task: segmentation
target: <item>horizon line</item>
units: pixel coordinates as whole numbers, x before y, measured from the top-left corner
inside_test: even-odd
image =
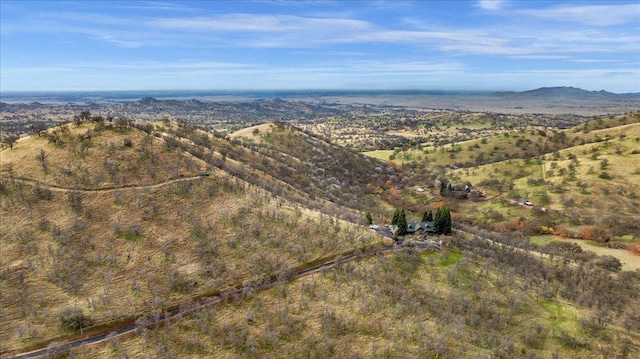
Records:
[[[477,93],[482,93],[523,92],[541,89],[560,88],[570,88],[593,92],[600,92],[604,91],[614,94],[640,94],[640,92],[624,92],[618,93],[609,91],[604,89],[598,90],[588,90],[577,87],[564,85],[566,86],[544,86],[526,90],[502,89],[466,89],[462,88],[456,89],[428,88],[354,88],[350,89],[340,88],[294,88],[288,89],[278,88],[264,89],[266,88],[246,89],[217,89],[213,88],[209,89],[117,89],[99,90],[95,89],[91,90],[84,89],[80,90],[68,89],[36,90],[0,90],[0,95],[5,94],[24,94],[83,93],[146,93],[191,92],[207,92],[224,94],[247,93],[264,93],[268,92],[283,93],[293,93],[297,92],[304,93],[339,92],[367,92],[374,93],[431,92],[452,93],[450,92]]]

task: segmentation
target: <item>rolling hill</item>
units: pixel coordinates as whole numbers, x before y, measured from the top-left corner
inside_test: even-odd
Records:
[[[6,357],[44,347],[45,355],[93,357],[357,357],[598,357],[604,353],[622,356],[637,353],[640,340],[639,273],[621,270],[610,258],[596,256],[569,244],[534,244],[517,228],[505,234],[487,231],[481,220],[483,207],[474,208],[453,198],[415,193],[414,181],[431,176],[434,164],[395,166],[360,154],[295,127],[279,122],[262,124],[227,135],[207,131],[179,120],[141,123],[87,116],[85,121],[59,126],[22,139],[0,153],[0,245],[3,251],[0,260],[0,357]],[[371,212],[375,223],[386,223],[395,207],[406,208],[410,219],[445,204],[454,208],[455,234],[442,237],[441,251],[423,251],[408,240],[403,248],[363,226],[365,212]],[[563,132],[568,136],[585,136],[585,144],[600,144],[595,138],[620,139],[624,155],[632,156],[634,136],[620,138],[635,122],[617,126],[593,122]],[[66,342],[100,333],[107,335],[101,342],[70,350]],[[573,140],[556,150],[563,160],[573,148]],[[134,326],[126,335],[106,334],[124,326]],[[435,172],[463,177],[465,169],[448,172]],[[610,157],[611,173],[619,165]],[[610,156],[605,146],[597,156]]]
[[[0,189],[2,204],[2,303],[3,329],[0,333],[3,353],[47,342],[67,334],[67,329],[59,327],[58,313],[65,308],[80,308],[90,328],[110,325],[182,303],[187,300],[289,272],[297,266],[352,250],[380,246],[382,241],[363,227],[341,219],[360,222],[363,215],[358,211],[368,203],[342,193],[363,181],[387,181],[389,174],[375,170],[374,161],[335,147],[294,129],[274,125],[263,146],[250,148],[223,138],[218,138],[183,124],[167,123],[156,125],[157,132],[141,126],[146,131],[124,124],[87,123],[53,128],[39,136],[31,136],[2,152]],[[312,165],[308,161],[314,156],[323,157]]]

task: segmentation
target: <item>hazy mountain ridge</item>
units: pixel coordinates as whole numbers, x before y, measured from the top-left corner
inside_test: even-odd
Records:
[[[590,91],[579,88],[568,86],[559,86],[557,87],[543,87],[536,89],[518,92],[509,91],[505,92],[497,92],[492,95],[496,96],[500,96],[525,100],[542,100],[567,99],[581,100],[598,99],[607,99],[611,100],[622,99],[637,98],[640,102],[640,93],[614,93],[603,90],[597,91]]]

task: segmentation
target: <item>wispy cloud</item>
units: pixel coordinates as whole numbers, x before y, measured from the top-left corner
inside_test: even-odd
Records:
[[[607,70],[613,75],[606,76],[601,72],[581,72],[595,76],[591,79],[625,79],[621,74],[638,74],[626,68],[638,67],[640,2],[606,4],[566,2],[563,6],[548,2],[487,1],[441,3],[417,2],[340,2],[258,3],[249,11],[246,4],[197,2],[181,3],[171,1],[147,2],[99,2],[54,4],[42,2],[32,8],[20,2],[1,2],[2,6],[2,82],[20,84],[38,80],[37,74],[53,74],[56,81],[66,81],[70,72],[85,78],[100,78],[106,84],[135,80],[192,83],[230,83],[300,85],[306,81],[325,84],[354,82],[418,84],[428,80],[446,81],[463,76],[484,78],[493,71],[519,68],[546,69],[550,67]],[[44,45],[36,52],[21,42],[32,44],[35,39]],[[543,72],[536,75],[547,79],[559,74]],[[510,80],[522,73],[503,75]],[[566,78],[577,72],[561,73]]]
[[[178,16],[148,17],[118,16],[78,12],[55,12],[37,15],[29,22],[22,25],[3,25],[3,30],[17,31],[22,26],[22,31],[35,32],[64,32],[81,34],[87,37],[126,48],[174,46],[188,48],[222,47],[239,48],[277,48],[296,49],[327,48],[332,45],[349,44],[400,44],[427,50],[437,49],[441,51],[463,54],[490,55],[541,58],[571,52],[598,52],[636,48],[639,42],[639,35],[615,33],[615,35],[580,29],[572,30],[550,27],[545,28],[505,27],[500,24],[478,28],[472,24],[454,28],[416,21],[404,22],[406,28],[392,29],[386,24],[350,18],[294,16],[290,15],[233,13],[210,16]],[[515,16],[544,17],[589,23],[610,24],[639,18],[640,4],[627,5],[595,6],[562,6],[540,9],[526,9],[509,11]],[[477,5],[487,9],[497,9],[505,6],[504,1],[482,1]]]
[[[499,10],[503,8],[506,5],[507,1],[505,0],[479,0],[477,4],[478,7],[485,10]]]
[[[578,63],[592,64],[596,63],[619,63],[623,62],[619,60],[603,59],[571,59],[570,61]]]
[[[261,65],[242,63],[233,63],[202,61],[173,61],[163,62],[159,61],[117,62],[87,62],[85,61],[51,66],[37,67],[31,67],[27,66],[21,67],[15,67],[8,69],[2,68],[2,75],[8,75],[24,73],[49,73],[70,72],[98,70],[103,71],[108,70],[129,71],[141,73],[146,72],[169,71],[187,71],[210,70],[248,70],[257,68]]]
[[[226,14],[213,17],[167,18],[159,18],[147,21],[146,24],[152,27],[157,27],[167,29],[194,31],[200,31],[204,30],[211,31],[236,32],[236,31],[247,32],[279,32],[305,30],[327,31],[328,28],[334,31],[338,31],[342,29],[365,29],[369,27],[370,23],[363,21],[350,19],[332,18],[317,18],[283,15],[247,14]]]
[[[634,4],[602,5],[565,5],[557,6],[541,9],[524,9],[519,11],[520,13],[540,18],[549,19],[565,22],[575,22],[595,26],[604,26],[615,25],[638,22],[640,18],[640,3]]]

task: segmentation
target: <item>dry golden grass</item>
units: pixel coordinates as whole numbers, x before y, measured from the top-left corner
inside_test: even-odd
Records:
[[[599,256],[603,256],[606,255],[618,258],[622,264],[622,271],[635,271],[640,269],[640,256],[635,255],[626,250],[620,249],[609,248],[603,245],[589,241],[572,239],[558,239],[560,240],[578,244],[584,251],[591,251],[595,253]]]
[[[390,160],[390,156],[392,155],[394,151],[392,150],[378,150],[374,151],[371,151],[363,152],[364,155],[381,160],[385,161],[389,161]]]
[[[251,142],[262,142],[262,135],[263,135],[272,131],[273,124],[269,123],[264,123],[266,124],[262,124],[241,129],[231,134],[230,137],[236,139],[243,139],[247,140]]]
[[[2,195],[0,199],[1,222],[0,299],[3,324],[0,330],[0,351],[18,350],[66,334],[58,328],[57,313],[66,306],[80,307],[95,325],[103,325],[178,305],[191,298],[223,290],[285,272],[296,266],[324,256],[331,256],[356,248],[380,245],[381,240],[364,228],[300,207],[219,170],[209,170],[209,177],[182,178],[206,167],[203,163],[178,149],[166,149],[161,138],[150,137],[136,130],[120,133],[102,133],[91,139],[94,143],[85,157],[77,157],[70,146],[59,148],[36,136],[2,152]],[[18,178],[41,179],[31,171],[43,172],[33,153],[42,148],[49,153],[48,172],[55,173],[70,162],[75,166],[85,166],[89,174],[79,190],[61,187],[75,182],[81,172],[73,171],[66,179],[47,175],[46,182],[59,188],[41,186],[39,192],[33,183]],[[123,168],[121,181],[96,180],[104,157],[110,158]],[[155,176],[149,175],[148,166],[155,166],[146,160],[141,163],[138,171],[135,163],[149,137],[146,151],[155,154],[158,171]],[[124,138],[131,138],[133,146],[116,145],[115,153],[106,156],[110,142],[122,143]],[[159,170],[164,163],[175,165],[165,172]],[[8,163],[12,164],[12,178],[8,172]]]
[[[172,179],[195,176],[198,172],[206,168],[204,163],[185,153],[168,151],[162,139],[150,136],[141,131],[132,131],[96,130],[96,124],[86,123],[79,127],[69,124],[62,126],[68,129],[63,145],[56,145],[40,137],[33,135],[16,144],[13,149],[5,149],[0,154],[0,167],[4,175],[12,168],[16,177],[30,178],[46,184],[65,187],[78,187],[82,189],[95,189],[113,187],[142,186],[165,182]],[[90,131],[92,135],[91,140],[79,140],[77,137]],[[38,159],[44,150],[45,165]],[[130,146],[125,146],[125,140],[132,141]],[[47,132],[60,131],[59,126]]]
[[[58,328],[57,311],[68,306],[81,307],[96,325],[153,313],[198,297],[281,274],[298,265],[356,248],[379,246],[382,240],[363,227],[350,224],[292,203],[228,174],[245,170],[262,159],[255,153],[241,149],[245,157],[225,160],[226,171],[208,169],[204,163],[176,148],[166,147],[164,140],[134,131],[97,135],[84,157],[70,145],[60,149],[35,136],[22,142],[11,151],[2,151],[2,192],[0,198],[0,316],[5,320],[0,328],[0,351],[18,350],[67,333]],[[506,345],[507,339],[531,329],[527,325],[533,318],[560,330],[578,331],[576,320],[588,310],[564,307],[561,302],[539,303],[530,291],[513,297],[524,281],[483,268],[452,265],[460,256],[451,259],[424,254],[421,258],[393,256],[368,259],[271,289],[252,298],[180,319],[170,327],[86,350],[86,357],[158,356],[203,357],[360,357],[491,356],[496,345]],[[494,341],[453,318],[433,318],[455,298],[473,298],[474,310],[480,310],[477,292],[496,299],[499,313],[507,312],[506,303],[522,300],[513,324],[497,331]],[[537,178],[543,173],[542,164],[517,160],[472,169],[470,176],[509,177],[520,169]],[[480,204],[460,203],[460,211],[498,210],[510,219],[530,215],[529,209],[493,201]],[[128,171],[118,182],[99,175],[112,140],[121,143],[110,156]],[[275,142],[272,148],[295,149],[304,138],[285,131],[266,138]],[[45,180],[52,185],[99,190],[71,192],[61,187],[37,191],[32,182],[10,178],[7,163],[12,163],[12,176]],[[45,173],[35,157],[40,149],[53,153],[46,178],[31,173]],[[608,156],[612,173],[619,174],[628,163],[619,161],[605,150],[600,156]],[[555,350],[565,353],[556,341],[548,340],[538,353],[550,357]],[[524,177],[516,180],[516,195],[523,189],[534,195],[540,188],[529,188]],[[623,158],[627,160],[634,138],[619,139],[625,147]],[[52,176],[70,164],[74,166],[69,176]],[[591,356],[587,350],[566,351],[567,355]],[[270,180],[267,173],[253,170],[250,175]],[[205,168],[211,176],[190,178]],[[517,341],[518,353],[527,353],[528,347]],[[163,171],[160,163],[174,164],[170,171]],[[587,176],[584,165],[579,166],[577,176]],[[621,207],[622,197],[607,202]],[[463,180],[467,169],[453,172]],[[132,138],[132,147],[124,146],[124,138]],[[593,208],[606,204],[590,200]],[[568,167],[564,157],[555,162]],[[559,204],[559,196],[552,195],[551,201]],[[591,188],[604,189],[595,181]],[[153,177],[147,168],[158,170]],[[617,326],[612,333],[622,334]]]
[[[402,254],[371,258],[350,263],[267,290],[245,299],[204,310],[182,318],[158,330],[151,328],[141,335],[87,349],[88,356],[113,357],[140,357],[162,353],[168,356],[229,358],[244,357],[279,358],[324,357],[354,358],[403,357],[445,357],[472,358],[480,356],[495,356],[510,345],[514,357],[534,353],[538,356],[549,357],[556,353],[571,357],[597,358],[600,354],[588,350],[563,346],[557,338],[565,331],[594,346],[606,346],[611,353],[617,350],[604,338],[593,338],[581,333],[577,320],[591,312],[558,300],[538,299],[535,290],[521,290],[524,279],[493,271],[484,271],[460,259],[460,255],[432,253],[418,256]],[[475,310],[483,307],[482,301],[491,302],[493,318],[484,321],[497,321],[501,315],[509,316],[505,327],[484,330],[480,333],[474,332],[479,329],[468,324],[469,317],[449,317],[445,314],[454,303],[467,302],[465,313],[472,317]],[[612,333],[636,340],[639,335],[626,332],[615,323],[608,328]],[[517,303],[510,310],[508,303]]]

